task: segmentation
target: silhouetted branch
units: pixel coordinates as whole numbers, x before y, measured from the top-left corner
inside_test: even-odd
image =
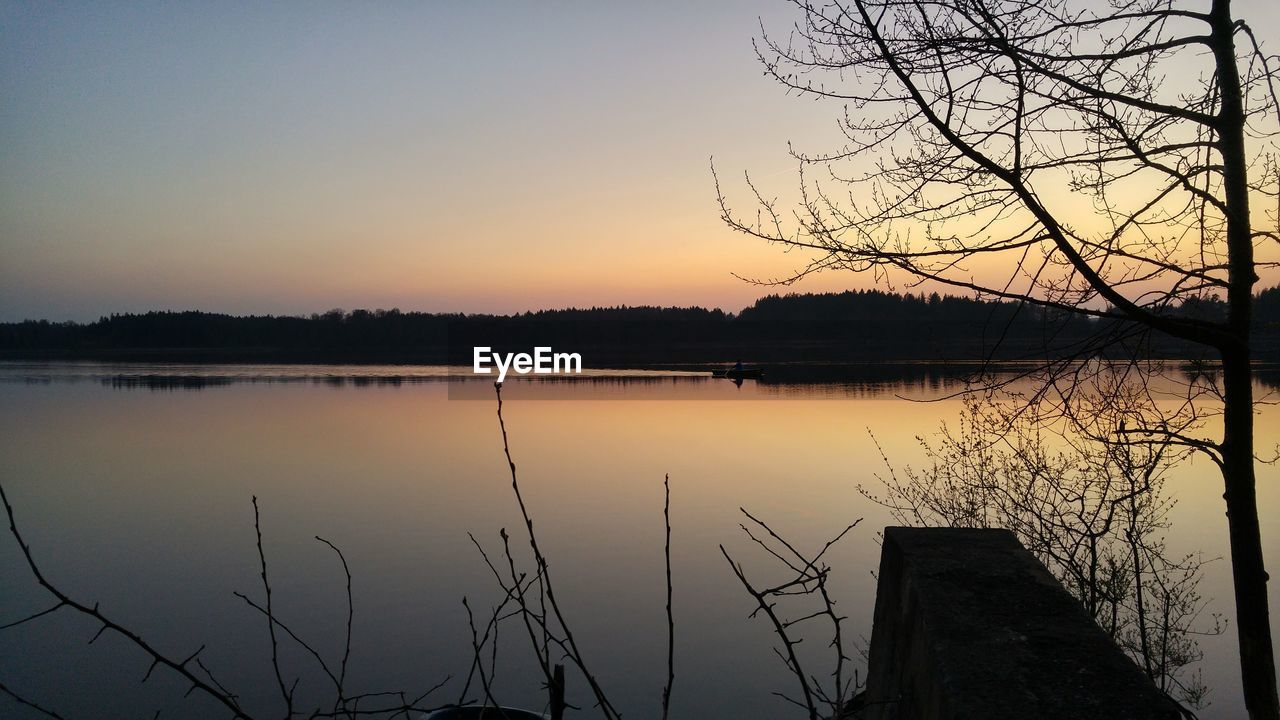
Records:
[[[822,717],[819,704],[828,707],[830,718],[838,718],[857,687],[857,677],[845,679],[845,662],[850,659],[845,652],[842,625],[844,618],[835,611],[835,602],[827,588],[830,569],[820,561],[830,549],[860,523],[861,519],[849,525],[810,556],[803,554],[767,524],[744,509],[740,509],[753,525],[766,533],[770,541],[758,536],[745,524],[740,526],[748,538],[790,571],[789,579],[770,587],[759,588],[749,580],[741,564],[735,561],[722,544],[720,550],[741,584],[757,604],[750,617],[764,614],[783,648],[773,650],[800,685],[801,699],[793,698],[783,693],[774,693],[779,697],[804,709],[812,720]],[[794,635],[795,629],[806,622],[823,617],[830,623],[832,637],[828,645],[834,650],[833,689],[828,693],[816,677],[805,671],[797,651],[804,638]],[[779,601],[798,596],[816,596],[820,602],[820,609],[795,617],[783,617],[778,608]]]
[[[8,696],[12,699],[20,704],[33,709],[48,717],[58,720],[66,720],[60,715],[54,711],[44,707],[19,695],[5,685],[4,683],[0,682],[0,692]]]
[[[1225,484],[1244,703],[1254,720],[1280,720],[1280,706],[1256,494],[1253,368],[1258,303],[1252,292],[1262,269],[1275,269],[1276,212],[1255,208],[1280,199],[1275,147],[1280,131],[1279,65],[1227,0],[1208,2],[1205,12],[1180,11],[1172,0],[1121,0],[1099,4],[1052,0],[977,0],[952,4],[858,0],[817,3],[796,0],[797,22],[780,38],[764,33],[755,49],[766,74],[801,97],[839,100],[845,107],[840,126],[847,143],[823,154],[792,153],[800,165],[790,217],[748,178],[745,192],[758,212],[738,215],[712,173],[722,218],[731,229],[808,255],[788,282],[828,268],[868,273],[878,282],[939,285],[1038,307],[1046,328],[1071,316],[1100,330],[1085,365],[1108,365],[1122,374],[1135,367],[1121,327],[1179,339],[1194,352],[1221,360],[1221,379],[1195,381],[1173,415],[1189,424],[1147,425],[1144,437],[1128,436],[1128,448],[1183,447],[1205,452],[1218,466]],[[1094,433],[1070,379],[1091,372],[1050,361],[1044,365],[1044,384],[1025,399],[1030,418],[1067,421],[1085,438]],[[1221,439],[1196,436],[1204,407],[1221,408]],[[1097,539],[1092,532],[1079,536],[1080,550],[1092,559]],[[1211,314],[1179,312],[1211,303],[1222,310]],[[1065,518],[1050,517],[1045,532],[1054,532]],[[1003,498],[1030,505],[1035,498]],[[978,500],[988,491],[970,488]]]
[[[271,622],[273,626],[278,627],[282,630],[300,647],[313,657],[323,672],[333,685],[337,693],[339,705],[343,699],[340,680],[332,671],[319,653],[308,643],[302,639],[280,619],[269,613],[269,611],[242,593],[236,591],[232,594],[241,599],[251,608],[264,616]]]
[[[461,601],[467,613],[468,623],[471,634],[473,653],[473,662],[459,700],[460,705],[464,703],[473,677],[478,674],[484,694],[486,707],[501,707],[493,694],[490,675],[486,674],[483,662],[483,651],[486,644],[490,642],[490,635],[493,634],[491,666],[496,672],[497,634],[501,610],[511,599],[510,592],[500,605],[493,610],[482,637],[478,634],[470,605],[466,597]]]
[[[73,600],[50,582],[40,570],[28,545],[17,528],[13,509],[2,484],[0,484],[0,498],[3,502],[8,519],[10,532],[18,543],[29,568],[39,584],[59,601],[59,607],[66,606],[94,619],[102,626],[98,634],[109,629],[124,637],[152,658],[152,663],[147,672],[148,677],[155,666],[162,665],[172,670],[189,682],[192,690],[198,690],[204,695],[231,712],[234,718],[252,718],[240,708],[235,698],[197,676],[186,666],[197,657],[198,652],[182,661],[176,661],[161,653],[139,635],[108,618],[98,610],[97,604],[92,607]]]
[[[616,720],[620,715],[609,700],[585,660],[556,598],[546,558],[539,547],[532,520],[520,489],[515,463],[512,457],[505,423],[502,412],[503,406],[500,383],[494,384],[497,403],[497,415],[501,432],[504,453],[510,471],[512,486],[526,530],[527,540],[543,584],[539,586],[545,593],[546,601],[561,634],[558,638],[549,632],[549,637],[564,651],[566,656],[579,670],[587,682],[599,708],[609,720]],[[521,611],[527,614],[528,608],[522,601],[523,593],[515,597],[521,605]],[[541,619],[542,626],[549,629],[549,624],[544,613]],[[508,588],[508,595],[512,596],[512,590]]]
[[[266,616],[271,645],[271,662],[279,690],[286,707],[286,717],[290,717],[294,714],[293,709],[293,695],[297,680],[292,688],[286,688],[279,661],[279,648],[276,633],[277,622],[274,617],[272,610],[272,591],[268,580],[267,567],[263,545],[257,499],[256,494],[252,499],[254,511],[254,522],[256,537],[256,545],[260,562],[260,575],[266,599],[264,612]]]
[[[908,467],[898,474],[881,451],[889,475],[879,478],[884,496],[859,488],[864,497],[887,508],[898,521],[910,525],[1007,528],[1060,579],[1104,630],[1139,663],[1158,687],[1191,704],[1201,703],[1206,690],[1194,679],[1183,681],[1184,668],[1201,657],[1192,636],[1222,631],[1216,620],[1204,631],[1196,627],[1203,604],[1195,589],[1205,560],[1190,555],[1180,560],[1167,557],[1162,536],[1169,527],[1167,515],[1171,502],[1161,495],[1164,471],[1189,451],[1160,433],[1140,438],[1153,400],[1141,386],[1125,378],[1111,378],[1096,392],[1084,392],[1071,399],[1072,415],[1055,414],[1058,436],[1046,417],[1026,412],[1022,399],[968,399],[958,427],[943,426],[936,441],[920,441],[930,465],[918,470]],[[1062,425],[1084,430],[1066,433]]]
[[[3,630],[18,626],[52,613],[68,605],[60,601],[59,603],[45,610],[37,612],[19,620],[0,626],[0,630]],[[93,640],[89,642],[92,644]]]
[[[662,695],[662,720],[667,720],[669,714],[670,698],[675,676],[674,671],[674,653],[675,629],[672,602],[673,587],[671,563],[670,483],[668,473],[664,478],[664,513],[665,536],[664,552],[666,587],[666,607],[668,636],[667,651],[667,678]]]
[[[273,650],[273,679],[286,699],[286,719],[342,717],[346,718],[407,716],[412,712],[431,712],[442,706],[423,706],[421,702],[446,684],[452,675],[410,701],[404,691],[386,692],[370,692],[347,696],[343,680],[350,651],[353,616],[351,601],[351,577],[345,558],[339,548],[329,541],[318,538],[337,552],[347,574],[348,612],[346,644],[339,673],[335,674],[320,654],[274,614],[270,601],[271,595],[262,541],[259,511],[254,497],[255,529],[261,574],[268,598],[265,606],[238,592],[233,594],[268,620]],[[10,623],[0,628],[10,628],[52,613],[64,607],[70,608],[95,620],[100,625],[88,643],[93,643],[108,630],[114,631],[147,654],[151,660],[140,682],[146,683],[158,668],[165,667],[182,676],[189,684],[185,697],[196,691],[230,711],[233,717],[251,720],[256,716],[240,705],[239,697],[219,681],[200,656],[205,649],[204,644],[180,661],[163,654],[138,634],[106,617],[95,604],[91,607],[68,596],[51,583],[39,568],[28,544],[17,529],[15,514],[1,483],[0,492],[9,521],[10,532],[17,542],[36,581],[59,601],[55,606]],[[279,664],[277,627],[312,656],[335,689],[335,701],[331,711],[316,710],[308,713],[295,710],[294,694],[301,678],[296,679],[290,687],[284,687],[282,671]],[[1,692],[52,717],[61,716],[19,696],[7,687],[0,685]],[[394,696],[399,701],[389,705],[360,707],[361,701]],[[197,668],[204,676],[196,674],[191,667]]]
[[[330,547],[339,557],[346,577],[347,617],[344,650],[337,682],[338,705],[342,704],[347,667],[350,654],[354,608],[352,594],[352,576],[346,558],[340,549],[330,541],[320,536],[315,536],[315,539]]]

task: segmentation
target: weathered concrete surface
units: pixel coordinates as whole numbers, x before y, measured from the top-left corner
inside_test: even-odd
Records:
[[[1034,719],[1038,720],[1163,719],[1180,717],[1175,707],[1089,617],[1082,607],[1007,530],[906,528],[890,527],[885,530],[869,659],[869,676],[861,708],[854,717],[872,720]]]

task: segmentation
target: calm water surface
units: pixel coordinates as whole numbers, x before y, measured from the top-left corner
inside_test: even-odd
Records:
[[[462,597],[483,615],[501,596],[467,533],[497,551],[500,528],[520,529],[489,384],[451,380],[445,368],[300,366],[30,365],[0,363],[0,473],[37,559],[55,582],[182,658],[206,644],[202,659],[251,705],[272,700],[266,625],[231,592],[259,594],[251,496],[258,496],[277,613],[327,657],[340,658],[346,609],[343,573],[333,553],[312,537],[319,534],[343,548],[354,575],[355,616],[349,687],[423,690],[452,675],[437,701],[456,701],[472,655]],[[604,373],[573,383],[508,382],[504,412],[521,483],[571,624],[614,703],[630,718],[656,717],[665,675],[662,479],[671,476],[677,646],[673,717],[798,717],[771,692],[792,689],[763,622],[746,618],[752,607],[719,553],[721,543],[764,580],[772,568],[741,532],[739,506],[754,512],[802,547],[814,548],[859,517],[865,521],[829,554],[837,596],[853,636],[869,636],[879,550],[876,534],[890,519],[855,490],[885,468],[867,432],[871,428],[895,465],[923,464],[916,438],[959,416],[960,405],[944,372],[883,370],[862,381],[803,385],[745,384],[672,373]],[[64,611],[0,634],[0,681],[73,717],[223,717],[203,700],[181,701],[186,688],[161,670],[139,691],[149,661],[110,634],[89,647],[95,625]],[[1169,551],[1226,555],[1220,481],[1210,463],[1199,461],[1175,470],[1166,487],[1177,498]],[[509,623],[500,634],[498,693],[505,702],[539,708],[545,704],[522,630]],[[1205,719],[1241,716],[1233,629],[1202,640],[1204,681],[1214,689]],[[50,604],[26,571],[15,543],[0,539],[0,624]],[[1259,467],[1264,546],[1273,565],[1280,561],[1277,468]],[[1212,611],[1232,618],[1228,563],[1210,563],[1202,588]],[[1280,411],[1261,406],[1258,433],[1260,449],[1280,441]],[[318,677],[309,659],[290,651],[285,666]],[[570,701],[589,709],[585,685],[570,677]],[[0,698],[0,717],[26,717],[14,705]]]

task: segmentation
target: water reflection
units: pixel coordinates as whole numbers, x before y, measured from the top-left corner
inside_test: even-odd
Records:
[[[496,602],[492,579],[466,536],[469,531],[493,548],[501,528],[519,528],[488,382],[449,383],[447,369],[237,366],[132,367],[67,365],[0,371],[0,469],[31,543],[51,576],[162,642],[179,657],[208,642],[204,660],[253,702],[271,702],[269,651],[259,619],[230,593],[258,589],[250,496],[262,504],[264,540],[283,615],[324,653],[340,653],[346,606],[341,572],[317,533],[339,544],[353,567],[356,619],[351,665],[353,686],[420,688],[466,671],[470,642],[461,596],[486,609]],[[872,428],[895,465],[923,462],[915,437],[959,416],[950,375],[928,367],[880,372],[872,377],[784,383],[776,373],[742,383],[683,375],[590,378],[585,382],[509,382],[505,414],[522,485],[578,634],[625,715],[654,715],[665,669],[661,478],[671,473],[677,660],[674,717],[789,716],[789,708],[769,694],[789,682],[770,652],[770,631],[746,618],[752,608],[717,551],[720,542],[745,559],[753,548],[738,543],[739,506],[748,508],[808,550],[861,516],[864,524],[827,558],[838,571],[831,579],[851,636],[868,635],[878,551],[873,532],[891,519],[856,493],[884,470],[866,429]],[[0,677],[74,716],[217,716],[213,709],[181,702],[186,688],[157,676],[148,682],[145,705],[131,694],[148,663],[107,639],[86,647],[95,627],[57,616],[0,634]],[[1172,552],[1226,553],[1220,482],[1213,467],[1192,463],[1170,474]],[[1216,689],[1205,719],[1239,716],[1231,632],[1205,642],[1204,682]],[[0,622],[46,607],[11,543],[0,541]],[[542,707],[537,671],[510,636],[498,679],[512,704]],[[1215,563],[1201,590],[1230,616],[1230,565]],[[1259,442],[1280,438],[1280,413],[1266,405],[1257,417]],[[1274,465],[1259,470],[1259,506],[1280,502]],[[1280,517],[1263,515],[1267,553],[1276,554]],[[452,389],[475,385],[477,402],[452,402]],[[590,705],[579,684],[570,688],[571,702]]]
[[[591,369],[574,376],[507,376],[508,394],[527,400],[612,399],[670,400],[677,399],[828,398],[870,396],[882,393],[935,395],[960,389],[967,378],[984,367],[974,364],[928,364],[879,365],[866,363],[849,365],[821,364],[771,365],[761,378],[713,378],[707,366],[678,366],[655,370]],[[492,395],[492,378],[474,376],[470,368],[437,366],[197,365],[74,363],[0,363],[0,383],[44,384],[55,383],[95,383],[115,389],[196,390],[242,384],[257,385],[294,384],[365,388],[448,382],[450,399],[489,401]],[[1001,367],[1000,372],[1012,372],[1014,367]],[[629,387],[644,392],[628,392]]]
[[[507,376],[508,391],[527,399],[727,399],[739,397],[805,398],[871,397],[882,394],[935,397],[961,390],[969,380],[980,375],[1007,378],[1026,373],[1036,366],[1024,363],[785,363],[769,365],[760,378],[711,377],[716,365],[677,365],[661,369],[589,369],[579,376]],[[190,390],[225,387],[234,384],[296,384],[364,388],[450,382],[450,399],[491,399],[492,377],[476,377],[469,367],[397,365],[214,365],[123,363],[56,363],[0,362],[0,384],[94,383],[115,389]],[[1268,390],[1280,388],[1280,364],[1258,364],[1255,369],[1256,382]],[[1174,363],[1170,368],[1183,378],[1204,370]],[[727,386],[743,391],[738,395],[722,392]],[[637,394],[625,392],[628,387],[646,390]],[[671,392],[651,393],[666,388]]]

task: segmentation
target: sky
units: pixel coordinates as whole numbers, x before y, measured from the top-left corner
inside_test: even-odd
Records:
[[[250,3],[130,2],[16,3],[0,0],[0,322],[32,318],[90,320],[104,314],[162,309],[296,315],[345,307],[481,313],[614,304],[702,305],[736,311],[769,291],[736,278],[785,276],[804,259],[731,231],[720,221],[709,160],[723,175],[792,184],[787,142],[819,150],[835,145],[839,107],[798,98],[764,76],[751,48],[761,26],[785,31],[795,11],[782,0],[690,2],[508,2]],[[802,292],[873,286],[873,279],[831,272],[792,287]]]

